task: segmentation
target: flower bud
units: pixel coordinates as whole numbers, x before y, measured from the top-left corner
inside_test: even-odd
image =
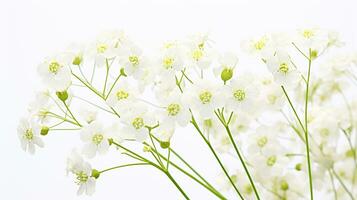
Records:
[[[287,182],[288,181],[282,180],[280,184],[280,188],[284,191],[288,190],[289,188],[289,186]]]
[[[170,141],[160,141],[160,147],[164,149],[166,149],[170,147]]]
[[[316,50],[312,50],[310,54],[310,56],[312,60],[318,57],[318,52]]]
[[[98,170],[94,169],[92,171],[92,175],[91,176],[97,179],[98,177],[99,179],[100,173]]]
[[[68,95],[67,91],[57,91],[56,94],[59,99],[64,102],[65,101],[68,99]]]
[[[121,68],[120,71],[120,75],[126,77],[128,76],[125,74],[124,68]]]
[[[49,127],[45,126],[44,125],[41,129],[40,134],[44,136],[48,134],[49,130]]]
[[[233,75],[233,69],[229,68],[225,68],[221,73],[221,79],[225,82],[231,79]]]
[[[78,65],[76,66],[80,65],[83,59],[81,55],[76,55],[78,56],[75,56],[72,62],[73,65]]]

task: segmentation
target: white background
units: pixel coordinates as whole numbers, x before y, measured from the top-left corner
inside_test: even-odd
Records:
[[[31,156],[21,150],[16,134],[18,119],[25,114],[27,105],[32,97],[33,93],[40,85],[36,71],[37,64],[45,57],[66,47],[70,42],[88,40],[104,30],[123,29],[143,46],[150,47],[160,42],[198,32],[209,32],[220,48],[238,51],[240,41],[250,35],[259,35],[270,31],[285,30],[313,26],[338,30],[348,42],[355,46],[356,35],[357,3],[353,1],[322,1],[304,0],[292,1],[285,0],[281,1],[270,0],[266,1],[212,1],[208,0],[196,1],[154,1],[150,0],[138,1],[118,1],[62,0],[58,1],[44,0],[0,0],[0,70],[0,199],[9,200],[36,199],[40,200],[51,199],[55,200],[90,199],[183,199],[172,184],[160,173],[152,169],[140,167],[120,170],[103,175],[98,181],[96,194],[90,198],[76,196],[76,186],[71,178],[65,176],[65,157],[74,144],[78,144],[78,137],[67,133],[52,135],[46,138],[46,148]],[[199,138],[186,130],[179,134],[174,147],[214,182],[217,167]],[[196,184],[188,181],[181,176],[177,176],[179,181],[193,199],[214,199],[211,195]],[[112,163],[113,155],[109,155],[97,161],[102,168],[108,163]],[[118,155],[118,163],[123,159]]]

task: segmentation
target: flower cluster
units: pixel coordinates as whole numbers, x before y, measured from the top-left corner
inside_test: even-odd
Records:
[[[344,43],[340,41],[337,33],[316,28],[310,28],[287,33],[274,33],[243,41],[240,48],[255,62],[248,70],[242,70],[235,52],[218,53],[208,35],[194,35],[181,40],[165,42],[152,56],[146,55],[141,48],[122,32],[112,32],[101,35],[89,45],[75,45],[59,54],[47,58],[37,67],[45,89],[38,93],[29,107],[28,117],[20,121],[18,132],[22,148],[31,153],[35,153],[35,146],[44,147],[43,137],[63,131],[77,131],[82,143],[78,150],[72,152],[68,160],[68,171],[75,176],[75,181],[79,186],[78,194],[93,194],[96,182],[102,173],[123,167],[138,165],[147,165],[155,167],[167,175],[185,198],[190,198],[172,176],[170,170],[179,170],[220,199],[226,199],[229,194],[242,199],[311,199],[315,196],[327,199],[354,199],[357,195],[357,120],[356,75],[357,53],[340,50]],[[220,191],[210,183],[176,152],[170,142],[182,129],[189,134],[199,134],[223,171],[216,184],[220,184]],[[91,167],[83,158],[89,159],[117,150],[122,154],[139,162],[112,167],[100,171]],[[229,155],[236,164],[232,166],[224,165],[222,155]],[[128,147],[127,143],[135,143],[142,146],[143,152],[136,152]],[[171,154],[181,160],[179,164],[169,159]],[[186,165],[190,170],[183,169],[180,165]]]

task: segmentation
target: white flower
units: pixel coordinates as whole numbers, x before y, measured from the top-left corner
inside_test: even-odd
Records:
[[[57,91],[63,91],[67,89],[71,84],[71,72],[65,61],[63,60],[64,58],[60,56],[56,56],[51,58],[47,58],[43,63],[38,66],[38,71],[42,79],[42,80],[46,86]]]
[[[271,46],[271,40],[269,36],[265,35],[260,37],[259,37],[248,40],[246,40],[242,41],[241,46],[242,50],[252,55],[254,55],[260,58],[265,58],[268,56],[272,55]]]
[[[143,76],[144,73],[146,73],[145,69],[149,63],[148,62],[147,58],[142,54],[142,50],[137,46],[134,44],[130,42],[125,42],[127,43],[123,44],[123,48],[122,52],[119,56],[119,62],[124,68],[125,73],[129,76],[133,76],[134,78],[139,79]]]
[[[97,40],[92,44],[90,46],[88,50],[88,55],[94,59],[95,64],[97,67],[101,67],[106,66],[108,60],[112,60],[113,59],[121,52],[123,44],[126,40],[125,36],[123,32],[112,32],[98,36]]]
[[[150,127],[154,126],[156,122],[153,119],[152,115],[149,114],[148,111],[147,107],[142,104],[144,103],[137,103],[130,105],[126,112],[121,116],[121,120],[124,125],[121,131],[130,136],[131,139],[134,139],[139,142],[143,142],[148,136],[148,131],[147,126],[151,126]]]
[[[111,92],[107,100],[107,104],[120,112],[125,112],[127,109],[128,105],[135,101],[136,101],[139,96],[139,92],[137,88],[134,84],[129,84],[129,82],[125,80],[121,80],[116,83],[116,85]]]
[[[308,28],[304,29],[301,29],[297,31],[296,42],[296,44],[300,50],[302,50],[307,56],[309,53],[309,49],[311,49],[311,51],[315,51],[317,55],[318,54],[321,53],[327,46],[329,42],[328,33],[328,32],[322,30],[317,28]]]
[[[184,68],[183,51],[181,47],[176,43],[175,42],[171,42],[165,44],[160,56],[159,57],[157,65],[159,70],[162,71],[179,71],[183,69]]]
[[[109,144],[107,132],[103,127],[98,121],[95,121],[91,123],[82,128],[81,133],[80,132],[81,140],[86,143],[85,144],[82,150],[83,154],[84,154],[89,158],[93,158],[96,154],[97,153],[102,154],[106,153],[109,147]]]
[[[189,38],[186,44],[187,50],[187,54],[188,66],[193,67],[198,67],[198,69],[206,69],[211,66],[213,52],[209,46],[208,41],[208,36],[206,35],[196,35]]]
[[[95,191],[95,186],[96,182],[94,177],[90,176],[92,175],[92,169],[89,163],[84,161],[84,160],[76,151],[72,151],[70,155],[67,160],[67,173],[71,173],[75,176],[76,180],[76,184],[78,184],[79,188],[76,195],[80,195],[84,193],[87,195],[92,195]]]
[[[273,75],[275,82],[276,82],[281,85],[288,87],[293,87],[297,84],[300,79],[299,74],[297,70],[293,64],[289,56],[284,52],[277,52],[275,56],[268,58],[266,63],[268,67],[268,68]]]
[[[35,153],[35,144],[39,147],[44,147],[44,144],[42,140],[39,135],[40,135],[40,133],[41,129],[39,125],[31,121],[31,122],[26,119],[21,119],[17,129],[17,133],[20,141],[21,142],[21,146],[24,151],[28,151],[31,155]]]
[[[225,88],[225,91],[226,107],[231,111],[237,112],[238,116],[240,111],[253,111],[257,108],[255,104],[256,104],[257,100],[259,97],[259,93],[256,85],[252,76],[248,75],[243,76],[236,78],[238,79],[232,80],[232,81],[230,85]]]
[[[212,117],[216,117],[214,115],[214,110],[222,107],[222,99],[221,90],[220,92],[218,88],[218,84],[213,81],[211,81],[200,79],[196,81],[194,81],[194,85],[191,86],[190,90],[187,95],[187,101],[194,113],[197,112],[201,115],[202,118],[207,119]]]
[[[171,92],[169,96],[166,99],[162,100],[161,105],[163,105],[164,109],[160,112],[160,123],[163,124],[169,124],[173,127],[177,124],[181,126],[185,126],[189,123],[191,115],[188,108],[182,100],[182,95],[177,92]]]

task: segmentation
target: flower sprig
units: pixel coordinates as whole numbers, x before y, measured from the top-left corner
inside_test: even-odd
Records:
[[[74,176],[75,182],[79,187],[78,194],[93,195],[95,186],[102,174],[125,167],[150,166],[164,173],[186,200],[191,196],[172,174],[173,170],[180,172],[205,189],[218,199],[308,199],[321,198],[354,199],[357,194],[357,158],[356,154],[357,138],[356,128],[357,123],[356,76],[357,53],[351,52],[334,53],[343,45],[335,32],[311,28],[288,33],[272,33],[241,42],[242,50],[255,58],[263,66],[257,70],[240,70],[246,66],[240,66],[238,56],[233,52],[217,53],[208,35],[193,35],[182,40],[166,42],[154,55],[149,56],[134,42],[122,32],[105,33],[88,45],[75,45],[59,54],[48,57],[37,67],[45,89],[37,93],[35,99],[30,103],[27,117],[22,119],[18,127],[18,135],[23,149],[33,154],[37,147],[44,147],[44,138],[65,131],[77,132],[82,143],[69,155],[67,171]],[[174,137],[182,137],[195,131],[203,140],[221,171],[217,182],[211,182],[182,155],[174,149],[176,145],[186,145],[177,143]],[[109,150],[130,158],[133,162],[116,165],[103,169],[91,168],[90,159],[107,153]],[[131,143],[141,146],[141,153],[131,148]],[[227,155],[234,164],[229,165]]]

